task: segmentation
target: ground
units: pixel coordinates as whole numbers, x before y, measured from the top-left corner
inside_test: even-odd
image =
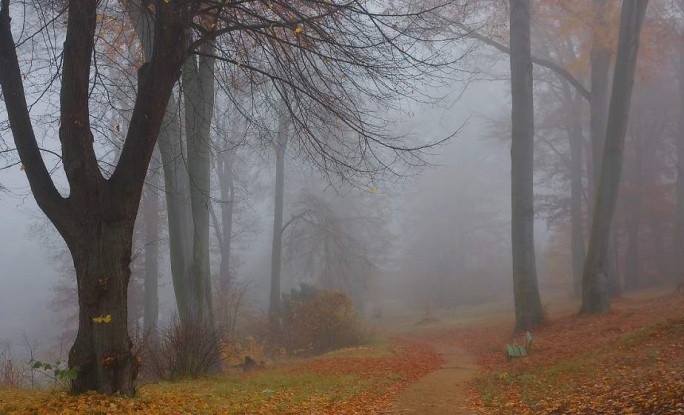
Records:
[[[503,352],[506,343],[522,340],[512,338],[510,314],[505,308],[483,307],[454,310],[418,327],[416,315],[380,324],[393,331],[369,346],[338,351],[318,358],[281,364],[246,375],[223,375],[201,380],[143,385],[136,399],[90,395],[74,397],[59,391],[40,391],[0,389],[0,414],[409,414],[588,414],[595,413],[684,414],[684,296],[660,292],[617,300],[608,314],[588,317],[576,315],[577,304],[565,301],[548,307],[548,323],[534,332],[532,350],[528,358],[507,361]]]

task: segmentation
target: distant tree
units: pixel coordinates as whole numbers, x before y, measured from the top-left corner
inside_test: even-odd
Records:
[[[383,205],[382,196],[375,194],[363,194],[357,190],[350,191],[342,197],[330,191],[325,192],[308,185],[301,191],[293,203],[293,215],[283,227],[287,269],[292,277],[300,282],[311,283],[325,290],[343,292],[351,297],[357,310],[364,311],[366,288],[369,280],[378,273],[391,243],[391,235],[388,229],[390,214],[388,207]]]
[[[283,226],[284,202],[285,176],[285,164],[287,145],[289,138],[289,123],[285,113],[286,109],[286,103],[281,103],[277,115],[277,124],[278,134],[274,143],[276,164],[276,171],[274,193],[274,212],[271,259],[271,273],[270,290],[269,315],[271,319],[276,319],[280,312],[281,286],[282,240]]]

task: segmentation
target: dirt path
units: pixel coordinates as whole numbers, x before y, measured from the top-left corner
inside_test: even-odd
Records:
[[[477,368],[472,357],[462,350],[452,345],[434,344],[435,348],[443,356],[445,363],[441,368],[431,373],[415,383],[410,385],[399,394],[389,414],[404,415],[463,415],[476,414],[476,412],[469,410],[466,401],[466,386],[477,374]]]

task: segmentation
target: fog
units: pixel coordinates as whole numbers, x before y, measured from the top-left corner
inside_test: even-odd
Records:
[[[465,22],[493,21],[479,27],[492,33],[463,33],[451,49],[457,69],[431,83],[404,75],[373,90],[374,78],[353,84],[361,90],[347,96],[354,106],[318,109],[307,100],[282,104],[279,88],[260,84],[251,95],[225,92],[226,79],[238,79],[232,64],[224,63],[216,77],[215,105],[206,154],[209,191],[185,206],[187,213],[203,203],[214,217],[192,218],[195,222],[209,221],[208,263],[212,290],[227,282],[246,291],[243,307],[259,317],[269,313],[274,268],[280,276],[281,295],[306,283],[350,296],[358,313],[368,320],[389,314],[405,314],[414,319],[433,310],[454,310],[458,307],[497,303],[514,313],[514,283],[511,232],[511,81],[509,58],[497,45],[502,36],[495,11],[487,9],[470,16]],[[570,77],[582,86],[590,83],[585,29],[566,28],[544,21],[533,26],[533,54],[557,61],[561,69],[536,64],[534,71],[535,126],[534,147],[534,250],[540,290],[545,303],[556,298],[577,299],[585,249],[590,238],[595,194],[598,188],[599,154],[592,154],[593,113]],[[671,85],[683,84],[673,51],[659,48],[652,31],[645,42],[653,61],[640,61],[626,139],[625,161],[611,237],[610,261],[619,284],[629,289],[670,283],[676,270],[676,225],[677,147],[682,123],[672,108],[682,105]],[[48,353],[73,340],[78,321],[75,271],[64,241],[37,206],[13,145],[4,102],[1,111],[4,168],[0,172],[0,262],[2,266],[0,297],[0,339],[22,348],[23,341],[36,342]],[[158,246],[159,325],[164,326],[183,311],[177,305],[170,254],[173,244],[169,222],[174,223],[164,192],[147,183],[144,194],[158,190],[163,200],[155,212],[161,226],[153,240],[145,240],[142,209],[137,216],[131,264],[133,275],[129,291],[129,327],[142,327],[146,246]],[[115,57],[107,75],[114,81],[93,86],[95,149],[104,176],[112,175],[125,137],[120,127],[131,122],[135,84],[130,56],[122,63]],[[42,88],[53,94],[31,108],[47,159],[56,164],[52,171],[58,191],[68,194],[65,167],[49,153],[61,151],[54,114],[57,86],[49,83],[57,56],[35,58],[45,65],[25,76],[32,84],[28,95],[38,97]],[[282,262],[272,266],[277,162],[284,160]],[[231,201],[221,200],[218,165],[227,152],[231,158]],[[226,254],[222,207],[231,204],[230,250]],[[193,151],[178,135],[181,151],[174,160],[185,169]],[[166,173],[161,166],[163,157],[155,153],[148,177]],[[401,152],[391,147],[394,136],[407,139],[398,143],[414,150]],[[566,30],[573,35],[569,45],[553,44]],[[171,93],[178,103],[189,98],[178,88]],[[220,273],[223,254],[230,260],[229,272]],[[176,113],[179,130],[193,124]],[[137,39],[126,50],[131,56],[139,54]],[[398,95],[384,101],[390,86],[397,88]],[[196,231],[181,235],[180,239],[200,239]],[[365,138],[365,146],[352,141],[355,133]],[[188,192],[200,187],[190,176]],[[50,40],[63,41],[61,32]]]
[[[302,187],[315,188],[329,198],[342,200],[364,194],[368,197],[367,210],[388,213],[388,231],[392,236],[380,267],[369,282],[369,307],[406,307],[410,310],[422,311],[426,306],[453,307],[463,300],[492,301],[510,297],[510,242],[508,237],[510,216],[509,186],[510,172],[507,138],[498,136],[492,120],[505,119],[510,101],[506,81],[463,83],[449,93],[446,101],[430,105],[410,104],[410,118],[395,124],[404,131],[434,137],[445,137],[458,130],[458,134],[446,143],[429,151],[426,159],[430,165],[409,170],[399,176],[390,176],[376,184],[378,192],[369,196],[367,188],[349,187],[321,176],[296,158],[288,165],[285,204],[293,204]],[[70,280],[64,278],[65,246],[59,236],[46,221],[30,194],[27,181],[18,167],[2,172],[2,184],[5,189],[0,199],[2,246],[0,260],[4,265],[3,288],[0,292],[0,338],[19,344],[25,334],[28,339],[57,344],[61,338],[64,320],[71,315],[51,306],[55,300],[55,287]],[[250,185],[255,194],[249,195],[239,221],[245,222],[236,239],[236,257],[240,258],[239,281],[249,282],[252,306],[263,310],[267,309],[270,246],[272,221],[273,166],[268,157],[246,150],[242,157],[258,163]],[[163,316],[167,320],[175,311],[167,248],[163,248],[160,284],[160,302]],[[286,265],[283,287],[289,289],[306,280]],[[538,227],[538,249],[545,250],[545,230],[542,221]],[[293,208],[286,208],[286,217],[293,214]]]

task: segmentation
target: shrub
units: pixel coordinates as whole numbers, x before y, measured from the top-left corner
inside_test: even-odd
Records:
[[[320,290],[310,285],[302,284],[300,287],[283,296],[283,303],[281,319],[281,329],[283,344],[292,355],[313,355],[320,354],[337,349],[361,344],[366,340],[367,336],[363,328],[357,312],[353,309],[351,298],[344,293]]]
[[[150,340],[141,352],[146,377],[168,380],[187,378],[196,378],[219,370],[220,360],[219,354],[220,346],[220,333],[211,324],[205,323],[184,324],[178,319],[174,319],[168,327],[159,331],[158,339]]]
[[[25,365],[19,363],[13,354],[9,343],[3,344],[0,350],[0,387],[16,387],[23,386],[27,378],[27,370]]]

